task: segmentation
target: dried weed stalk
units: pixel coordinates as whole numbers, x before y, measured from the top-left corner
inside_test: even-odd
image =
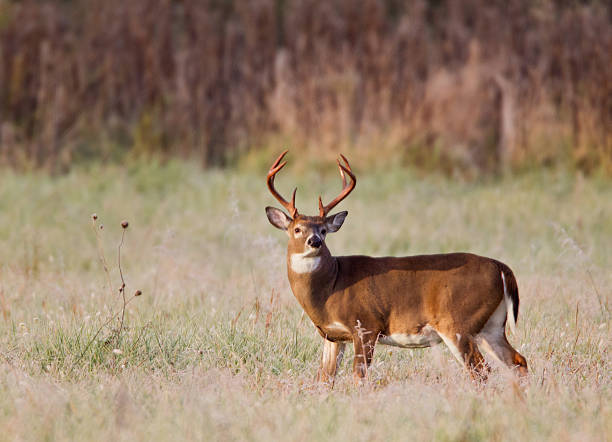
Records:
[[[106,319],[96,331],[83,350],[72,365],[70,371],[79,363],[103,330],[116,320],[119,324],[112,331],[111,336],[104,342],[112,345],[114,354],[121,354],[120,345],[124,330],[125,316],[126,309],[129,303],[137,297],[142,295],[142,290],[136,290],[130,298],[126,297],[126,285],[121,264],[121,251],[125,238],[125,234],[129,225],[128,221],[121,221],[122,232],[121,239],[117,249],[117,262],[121,283],[119,290],[121,297],[121,303],[120,308],[116,311],[111,311]],[[109,290],[112,298],[114,295],[109,268],[104,252],[102,241],[100,233],[104,228],[103,224],[97,224],[98,216],[94,213],[92,216],[92,227],[96,237],[96,242],[98,255],[108,282]]]

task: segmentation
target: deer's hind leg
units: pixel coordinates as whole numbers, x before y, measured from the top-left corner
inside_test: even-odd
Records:
[[[476,340],[479,346],[487,355],[510,368],[517,368],[520,375],[526,375],[528,371],[526,359],[512,347],[507,340],[505,332],[507,319],[506,306],[503,299],[495,312],[488,320],[482,329],[476,336]]]
[[[333,386],[334,381],[337,370],[343,358],[345,347],[345,342],[334,342],[324,339],[324,343],[323,352],[320,365],[317,376],[317,381],[325,383],[329,383]]]
[[[507,340],[503,329],[501,333],[494,335],[481,333],[479,336],[479,346],[490,356],[500,362],[501,362],[511,369],[516,368],[521,376],[528,375],[527,361],[520,353],[515,350]]]
[[[460,363],[465,365],[471,377],[476,380],[486,380],[489,372],[489,368],[474,339],[471,335],[462,335],[458,333],[450,334],[452,333],[445,334],[438,332],[438,333],[451,352]]]

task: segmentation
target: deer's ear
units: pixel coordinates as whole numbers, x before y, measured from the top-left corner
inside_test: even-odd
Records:
[[[326,218],[326,225],[329,232],[334,232],[338,231],[341,227],[348,213],[347,211],[343,211],[336,214],[330,216]]]
[[[279,209],[272,207],[268,206],[265,210],[270,223],[277,228],[282,230],[287,231],[288,228],[292,220],[289,216]]]

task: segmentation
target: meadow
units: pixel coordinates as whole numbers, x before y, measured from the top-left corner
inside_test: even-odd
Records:
[[[314,383],[322,341],[289,290],[285,267],[285,235],[268,224],[263,207],[276,204],[264,185],[268,158],[227,170],[206,169],[184,162],[131,161],[128,166],[83,166],[56,177],[40,171],[24,174],[3,170],[0,178],[0,440],[510,440],[602,441],[612,439],[612,379],[610,305],[612,288],[612,181],[561,170],[525,171],[515,176],[468,181],[396,167],[386,169],[351,156],[358,180],[356,191],[338,208],[350,212],[341,230],[326,240],[333,254],[401,255],[469,250],[507,262],[517,276],[521,301],[517,330],[508,340],[528,359],[530,375],[521,381],[505,369],[495,369],[486,385],[472,382],[444,345],[417,351],[378,346],[366,386],[353,386],[351,371],[352,349],[348,351],[334,389]],[[302,213],[315,213],[317,195],[335,196],[341,184],[332,164],[300,163],[294,154],[276,182],[283,194],[298,185],[297,203]],[[121,270],[126,285],[122,296],[118,257],[122,233]]]

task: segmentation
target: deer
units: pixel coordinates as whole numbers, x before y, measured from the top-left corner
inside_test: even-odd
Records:
[[[410,348],[426,348],[443,342],[473,379],[486,381],[490,368],[480,351],[524,377],[528,372],[526,359],[511,346],[506,337],[506,322],[513,329],[518,318],[519,300],[517,281],[511,269],[505,264],[494,259],[467,253],[452,253],[399,257],[333,256],[325,243],[326,236],[339,230],[348,214],[346,210],[330,215],[330,211],[349,195],[356,187],[356,178],[347,159],[341,154],[337,161],[342,181],[342,191],[326,206],[319,195],[319,214],[315,216],[301,215],[295,205],[296,187],[290,203],[278,193],[274,185],[275,175],[287,164],[283,159],[288,151],[284,151],[273,163],[267,174],[267,188],[288,213],[271,206],[265,208],[269,222],[289,236],[286,262],[289,284],[295,297],[323,339],[323,350],[317,376],[317,381],[333,384],[348,341],[354,345],[353,374],[356,384],[366,380],[376,344]]]

